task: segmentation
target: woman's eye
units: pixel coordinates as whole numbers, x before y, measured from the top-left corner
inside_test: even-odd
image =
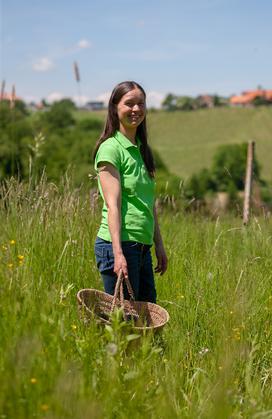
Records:
[[[144,102],[134,103],[130,102],[128,102],[127,101],[126,106],[132,107],[136,105],[138,105],[140,107],[144,107],[145,105],[145,103]]]

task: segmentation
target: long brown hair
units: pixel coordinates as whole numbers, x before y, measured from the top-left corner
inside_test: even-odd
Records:
[[[108,112],[106,122],[102,133],[95,146],[93,156],[94,159],[101,144],[109,138],[113,136],[118,129],[119,131],[119,120],[117,112],[117,106],[124,95],[130,91],[138,88],[143,94],[146,99],[146,95],[144,89],[137,83],[133,81],[126,81],[118,84],[113,90],[111,96],[109,100],[108,108]],[[141,124],[137,128],[136,134],[140,139],[141,143],[140,150],[143,160],[150,177],[154,178],[155,168],[152,152],[148,145],[147,140],[146,117],[145,117]]]

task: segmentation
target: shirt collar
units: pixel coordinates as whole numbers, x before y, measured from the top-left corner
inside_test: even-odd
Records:
[[[136,145],[131,142],[128,138],[119,131],[117,129],[114,136],[117,141],[125,148],[127,149],[130,147],[136,147],[141,145],[141,142],[139,137],[136,137],[136,141],[137,143]]]

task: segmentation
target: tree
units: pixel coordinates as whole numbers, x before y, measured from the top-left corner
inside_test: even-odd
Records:
[[[179,96],[177,99],[176,103],[177,109],[182,110],[189,111],[195,109],[196,107],[195,99],[192,98],[188,96]]]
[[[227,191],[234,188],[237,190],[244,190],[244,180],[246,167],[247,155],[247,143],[239,144],[226,145],[219,147],[215,155],[214,156],[211,171],[211,175],[216,185],[216,190],[221,191]],[[259,164],[255,158],[254,165],[254,175],[256,180],[259,180],[260,172],[260,168]]]
[[[74,111],[76,108],[76,106],[74,102],[69,98],[64,98],[57,102],[58,104],[58,106],[60,106],[64,108],[69,111]]]
[[[21,101],[16,101],[14,108],[10,109],[9,101],[1,101],[0,104],[0,179],[3,179],[8,176],[14,176],[22,178],[26,175],[27,167],[28,143],[31,141],[32,131],[30,124],[27,118],[28,113],[26,109],[26,105]]]
[[[71,105],[67,100],[62,100],[64,101],[55,102],[49,110],[41,114],[39,123],[48,131],[53,131],[60,130],[71,127],[75,125],[75,120],[72,114]]]
[[[253,100],[252,102],[254,106],[263,106],[272,105],[272,101],[269,100],[263,96],[256,96]]]
[[[186,187],[186,196],[190,198],[194,197],[198,199],[203,199],[207,192],[220,192],[227,191],[233,198],[238,190],[243,190],[246,167],[247,155],[247,143],[239,144],[226,145],[219,147],[214,156],[211,169],[203,169],[199,172],[191,176]],[[254,176],[255,180],[263,184],[265,183],[260,178],[260,166],[255,157],[254,164]]]
[[[177,96],[172,94],[172,93],[167,94],[167,95],[162,103],[163,108],[169,111],[172,111],[177,109]]]
[[[211,175],[210,171],[205,168],[201,170],[196,174],[192,175],[187,184],[186,189],[186,195],[189,199],[194,198],[199,199],[203,199],[208,191],[215,191],[216,187]]]

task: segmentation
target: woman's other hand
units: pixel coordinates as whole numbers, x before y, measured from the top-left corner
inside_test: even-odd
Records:
[[[159,274],[162,275],[166,272],[168,263],[168,259],[164,248],[162,244],[161,244],[157,246],[156,245],[155,250],[157,261],[157,265],[155,269],[156,274],[157,273],[161,273]]]

